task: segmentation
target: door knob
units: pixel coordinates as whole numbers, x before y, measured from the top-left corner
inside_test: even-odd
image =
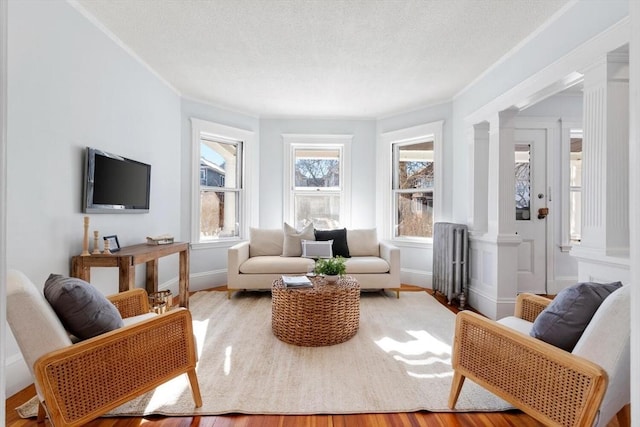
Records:
[[[549,212],[549,209],[547,208],[539,208],[538,211],[538,219],[545,219]]]

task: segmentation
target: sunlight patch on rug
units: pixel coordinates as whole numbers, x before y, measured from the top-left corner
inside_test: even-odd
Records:
[[[327,347],[299,347],[279,341],[271,332],[271,298],[268,292],[241,292],[228,299],[226,292],[202,291],[191,296],[190,302],[199,357],[197,373],[203,400],[202,408],[195,408],[186,375],[171,380],[156,389],[117,408],[109,414],[114,416],[171,415],[216,415],[228,413],[263,414],[336,414],[428,411],[449,412],[447,402],[452,378],[451,351],[455,316],[425,292],[403,292],[398,300],[393,293],[362,293],[360,312],[360,327],[357,334],[347,342]],[[468,380],[464,385],[457,404],[457,411],[497,411],[512,409],[510,405]]]

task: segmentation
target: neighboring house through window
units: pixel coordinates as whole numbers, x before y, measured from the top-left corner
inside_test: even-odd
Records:
[[[312,222],[317,229],[332,229],[346,226],[349,222],[350,181],[344,171],[349,162],[351,135],[292,135],[284,134],[283,139],[285,146],[284,212],[288,222],[299,229]]]
[[[393,182],[393,202],[395,206],[394,210],[395,214],[393,228],[395,230],[394,237],[432,237],[433,233],[434,160],[434,140],[421,141],[404,143],[399,142],[393,144],[394,173]]]
[[[383,133],[381,140],[384,155],[380,164],[380,186],[386,186],[386,191],[381,195],[382,201],[383,234],[399,243],[403,241],[423,241],[428,242],[433,238],[433,224],[441,218],[442,202],[442,133],[443,121]],[[385,163],[392,167],[385,167]]]
[[[253,133],[242,130],[197,119],[191,119],[193,136],[193,166],[194,172],[192,228],[192,243],[203,243],[240,238],[245,221],[244,182],[243,166],[244,158],[245,138]]]

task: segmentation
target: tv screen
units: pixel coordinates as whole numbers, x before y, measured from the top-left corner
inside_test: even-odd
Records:
[[[150,178],[151,166],[147,164],[89,147],[87,147],[84,174],[83,213],[144,213],[149,211],[150,189]]]

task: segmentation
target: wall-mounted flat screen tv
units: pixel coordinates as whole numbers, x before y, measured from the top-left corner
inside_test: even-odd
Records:
[[[82,211],[86,213],[145,213],[149,211],[150,197],[150,182],[151,166],[147,164],[93,148],[87,146],[84,169],[84,185],[82,207]]]

